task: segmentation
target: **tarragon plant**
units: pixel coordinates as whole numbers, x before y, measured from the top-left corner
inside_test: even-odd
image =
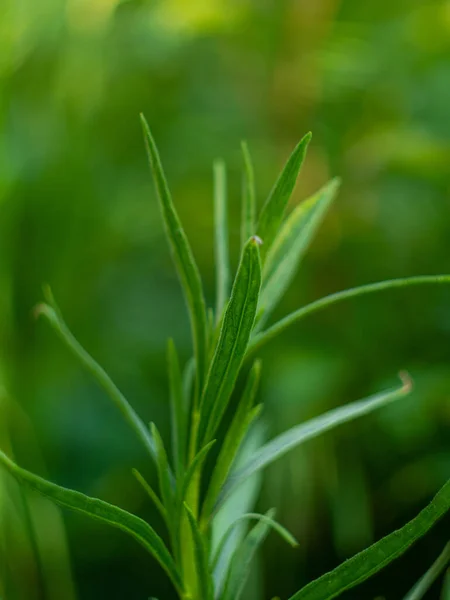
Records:
[[[172,200],[156,146],[146,121],[142,118],[145,139],[166,233],[189,311],[193,346],[193,358],[181,369],[174,341],[169,340],[167,357],[171,404],[171,452],[153,422],[147,427],[109,376],[82,347],[69,330],[49,289],[45,293],[47,301],[36,308],[36,314],[45,317],[66,345],[103,388],[138,437],[157,471],[159,490],[154,490],[137,470],[132,471],[161,515],[167,529],[168,545],[149,523],[118,507],[49,482],[21,468],[0,450],[0,464],[20,482],[63,506],[114,526],[134,537],[162,567],[182,600],[238,600],[242,598],[250,563],[270,530],[274,530],[294,547],[297,540],[274,519],[273,508],[264,514],[244,513],[222,530],[220,539],[212,535],[224,504],[245,481],[295,447],[337,426],[380,408],[409,394],[412,386],[408,374],[403,374],[397,387],[335,409],[289,430],[255,449],[235,466],[244,442],[261,411],[261,404],[254,404],[262,365],[253,356],[263,344],[309,314],[349,298],[400,287],[450,282],[450,275],[417,277],[385,281],[335,293],[301,308],[267,328],[266,321],[290,284],[313,236],[336,195],[340,182],[334,179],[284,217],[311,135],[306,134],[293,151],[262,208],[257,215],[253,169],[247,146],[243,145],[244,171],[240,262],[233,279],[229,265],[225,170],[222,161],[214,164],[214,200],[216,279],[216,301],[214,309],[206,307],[201,278],[188,240]],[[406,551],[419,537],[423,536],[450,507],[450,480],[413,520],[294,594],[290,600],[324,600],[333,598],[363,581]],[[409,600],[419,598],[449,561],[448,547],[408,596]],[[248,378],[232,415],[228,409],[237,379],[241,374]],[[253,523],[249,531],[240,537],[232,534],[246,520]],[[205,470],[205,460],[211,452],[210,464]]]

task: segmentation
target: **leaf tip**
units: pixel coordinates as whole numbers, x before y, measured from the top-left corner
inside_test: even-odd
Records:
[[[412,378],[409,373],[405,370],[401,370],[399,373],[399,377],[402,383],[402,391],[405,395],[411,393],[414,387],[414,382]]]

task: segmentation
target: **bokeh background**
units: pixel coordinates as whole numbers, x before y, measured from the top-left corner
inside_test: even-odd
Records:
[[[236,265],[239,242],[239,208],[242,174],[240,139],[247,139],[254,159],[259,203],[263,202],[291,149],[305,132],[312,129],[314,138],[291,204],[295,205],[336,174],[343,178],[342,189],[275,318],[322,295],[347,287],[393,277],[450,272],[450,2],[446,0],[188,0],[0,0],[0,442],[22,465],[57,482],[113,502],[161,525],[129,471],[137,465],[152,482],[156,477],[129,430],[106,399],[45,324],[32,319],[32,307],[42,299],[41,283],[49,282],[71,329],[126,393],[145,420],[153,420],[168,435],[168,392],[165,371],[165,338],[173,335],[185,361],[190,353],[188,320],[166,243],[148,168],[137,114],[144,110],[154,132],[178,208],[203,274],[208,302],[213,303],[211,164],[219,156],[228,164],[232,257]],[[386,293],[331,308],[290,329],[260,353],[265,365],[260,397],[265,403],[265,436],[270,436],[330,408],[394,385],[398,369],[408,369],[417,383],[410,398],[327,435],[288,455],[266,471],[256,504],[261,511],[277,505],[279,519],[301,542],[295,551],[271,534],[254,570],[246,599],[287,598],[299,587],[413,517],[450,475],[450,290],[440,287]],[[62,600],[174,598],[163,573],[134,542],[113,530],[73,514],[59,512],[42,499],[25,494],[0,473],[0,596],[8,600]],[[450,536],[448,518],[396,563],[345,597],[399,599],[434,559]],[[440,598],[438,584],[427,597]]]

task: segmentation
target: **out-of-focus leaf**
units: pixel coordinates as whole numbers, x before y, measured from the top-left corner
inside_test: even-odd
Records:
[[[242,142],[241,146],[244,162],[244,172],[242,198],[241,234],[241,248],[243,248],[248,239],[256,233],[256,198],[254,172],[253,165],[248,147],[246,143]]]
[[[227,478],[235,459],[243,439],[249,429],[251,424],[260,412],[261,405],[252,409],[259,382],[261,369],[261,362],[256,360],[250,372],[241,400],[226,435],[209,481],[208,490],[203,505],[201,522],[202,524],[209,519],[211,513],[222,486]]]
[[[217,345],[208,374],[200,406],[201,416],[199,438],[203,443],[211,439],[218,426],[229,401],[232,392],[245,354],[255,318],[261,282],[261,269],[259,251],[259,241],[254,237],[249,240],[244,248],[241,260],[232,290],[231,297],[224,315],[223,321]]]
[[[67,489],[47,481],[19,467],[0,450],[0,463],[21,483],[47,497],[57,504],[89,516],[94,519],[104,522],[127,533],[136,539],[159,563],[170,577],[177,590],[181,592],[183,587],[179,572],[170,554],[162,540],[146,522],[132,514],[115,506],[98,499],[89,497],[79,492]]]
[[[201,278],[186,235],[172,200],[157,148],[148,125],[143,115],[141,117],[149,160],[153,175],[168,238],[189,309],[196,361],[198,391],[202,390],[206,366],[206,343],[207,333],[206,310]]]
[[[214,218],[215,240],[216,289],[216,323],[220,320],[221,316],[229,295],[230,275],[228,241],[227,191],[225,165],[223,161],[216,161],[214,164]]]
[[[264,244],[261,250],[261,256],[264,264],[264,259],[274,240],[280,227],[286,207],[293,191],[297,178],[305,157],[307,148],[312,136],[309,132],[300,141],[290,156],[286,164],[276,182],[268,198],[262,208],[257,227],[257,234],[262,239]]]
[[[297,446],[337,426],[369,413],[383,406],[401,398],[409,394],[412,388],[412,383],[408,375],[401,374],[403,383],[401,387],[392,389],[329,411],[322,415],[299,425],[281,434],[263,446],[240,468],[230,476],[221,493],[215,510],[217,510],[230,491],[254,473],[264,468]]]
[[[279,301],[292,281],[298,267],[326,213],[336,195],[339,185],[339,179],[333,179],[314,195],[300,204],[289,216],[279,231],[266,257],[263,272],[263,281],[258,311],[264,320],[268,317]]]
[[[367,579],[404,553],[408,548],[428,531],[450,508],[450,479],[441,489],[429,504],[412,520],[400,529],[393,532],[345,562],[332,571],[312,582],[291,597],[290,600],[329,600],[338,596],[345,591],[357,585]]]
[[[448,565],[450,561],[450,542],[448,542],[441,553],[431,566],[418,582],[413,587],[405,597],[404,600],[421,600],[435,581]]]

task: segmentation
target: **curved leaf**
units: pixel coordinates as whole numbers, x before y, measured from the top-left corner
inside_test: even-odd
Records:
[[[345,562],[332,571],[312,582],[291,597],[290,600],[330,600],[367,579],[404,553],[410,546],[427,532],[450,508],[450,479],[441,489],[427,507],[422,510],[416,517],[399,530],[393,532],[371,546]]]
[[[229,401],[232,392],[247,348],[255,318],[261,281],[261,270],[259,252],[259,239],[253,236],[247,243],[244,249],[228,305],[224,315],[223,321],[217,345],[208,374],[200,406],[201,418],[200,423],[199,438],[202,443],[209,441],[212,437],[218,426]]]
[[[450,542],[448,542],[441,553],[431,566],[418,582],[413,587],[403,600],[421,600],[435,581],[445,569],[450,562]]]
[[[136,539],[159,563],[169,576],[177,590],[181,592],[183,587],[180,575],[172,558],[163,541],[145,521],[128,512],[101,500],[89,497],[77,491],[67,489],[47,481],[19,467],[0,450],[0,462],[16,480],[50,499],[57,504],[88,516],[122,530]]]
[[[281,224],[285,210],[291,196],[301,167],[305,157],[307,148],[312,136],[309,132],[300,141],[290,156],[275,184],[261,211],[257,228],[257,233],[264,243],[261,254],[263,260],[275,238]]]
[[[386,391],[332,410],[320,416],[294,427],[275,438],[261,447],[242,467],[230,476],[221,493],[215,508],[215,513],[225,499],[233,489],[253,474],[270,464],[297,446],[339,425],[369,413],[410,393],[413,384],[406,373],[401,373],[403,383],[401,387]]]
[[[189,309],[194,345],[194,349],[198,379],[197,383],[198,391],[202,389],[206,366],[206,340],[207,334],[206,311],[201,278],[186,235],[172,200],[157,148],[148,125],[142,113],[141,118],[150,165],[153,175],[168,239],[170,244],[175,262]]]

